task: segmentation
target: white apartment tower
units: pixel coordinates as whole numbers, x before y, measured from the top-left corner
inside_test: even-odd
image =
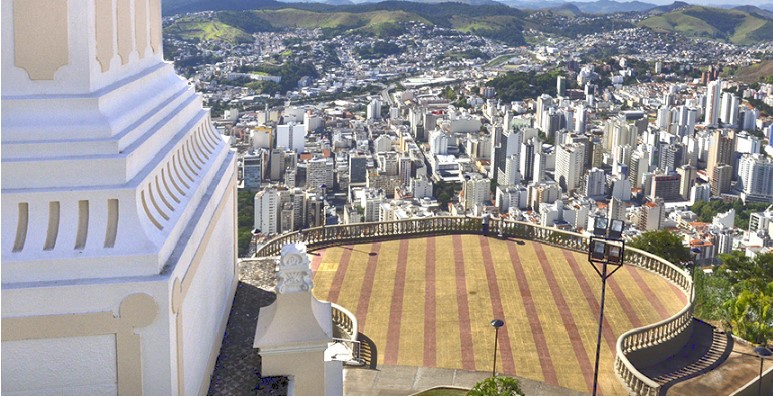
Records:
[[[722,80],[716,80],[708,83],[707,88],[705,119],[705,124],[709,126],[717,126],[720,113],[720,101],[722,93],[721,88],[722,84]]]
[[[306,133],[304,124],[298,124],[291,122],[284,125],[277,125],[276,144],[277,148],[289,149],[297,153],[302,153],[305,148],[305,135]]]
[[[161,0],[109,1],[16,0],[2,2],[2,324],[2,394],[192,395],[206,394],[236,288],[236,159],[223,138],[218,134],[193,87],[175,74],[172,64],[163,61]]]
[[[575,189],[580,186],[584,161],[584,145],[577,143],[572,144],[558,145],[556,152],[556,160],[555,176],[559,185],[564,192]]]
[[[739,184],[737,187],[743,191],[745,197],[756,199],[758,201],[768,201],[773,200],[773,161],[763,155],[757,154],[746,154],[739,160],[739,167],[738,176]]]
[[[464,207],[467,210],[471,209],[477,205],[481,205],[485,201],[490,199],[490,180],[477,173],[471,173],[466,176],[463,185],[463,189],[462,191]]]
[[[272,187],[264,189],[256,194],[254,198],[254,228],[259,230],[265,234],[277,233],[278,229],[278,218],[279,212],[280,196],[276,188]]]

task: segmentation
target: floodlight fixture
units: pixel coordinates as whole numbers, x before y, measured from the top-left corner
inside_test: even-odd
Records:
[[[609,229],[608,236],[610,239],[619,240],[621,239],[624,228],[624,221],[616,219],[613,219]]]
[[[598,260],[604,260],[605,259],[607,243],[605,241],[593,240],[591,243],[591,258]]]
[[[596,217],[594,223],[593,235],[600,237],[605,237],[607,233],[608,222],[609,224],[608,218],[602,217]]]

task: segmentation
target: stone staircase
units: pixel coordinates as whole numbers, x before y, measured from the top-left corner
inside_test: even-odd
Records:
[[[729,356],[733,348],[733,340],[729,335],[698,319],[694,319],[694,329],[693,334],[687,344],[671,358],[650,367],[644,368],[640,372],[661,385],[660,395],[666,395],[670,387],[676,384],[705,374],[721,365]]]

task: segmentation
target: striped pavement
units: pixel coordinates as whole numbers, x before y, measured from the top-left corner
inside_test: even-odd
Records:
[[[587,393],[591,392],[598,322],[600,279],[587,261],[587,255],[529,241],[520,243],[475,235],[444,236],[388,241],[330,248],[315,253],[312,263],[314,274],[314,294],[320,299],[336,302],[356,314],[361,331],[377,343],[379,365],[448,368],[472,371],[491,371],[493,356],[494,330],[489,326],[491,319],[500,318],[506,322],[499,334],[497,369],[499,373],[515,375]],[[599,383],[599,394],[616,395],[628,394],[613,373],[614,350],[618,335],[630,329],[659,321],[679,311],[687,299],[677,288],[653,273],[627,266],[609,279],[602,338]]]

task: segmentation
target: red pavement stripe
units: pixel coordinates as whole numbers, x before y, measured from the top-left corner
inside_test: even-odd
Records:
[[[554,301],[558,310],[565,329],[570,339],[575,342],[571,343],[576,359],[580,366],[580,370],[585,378],[588,389],[592,388],[593,371],[591,370],[592,366],[588,353],[585,349],[582,339],[576,324],[573,318],[573,314],[562,293],[557,281],[551,265],[541,245],[539,244],[534,244],[534,248],[538,259],[540,263]]]
[[[408,256],[408,239],[402,239],[399,246],[398,257],[396,268],[390,313],[385,346],[384,365],[396,365],[398,360],[398,356],[400,337],[400,331],[402,312]]]
[[[495,318],[501,319],[505,318],[504,310],[502,304],[495,271],[491,254],[488,238],[483,236],[479,236],[480,245],[482,250],[483,258],[483,263],[488,283],[492,305],[493,313]],[[502,372],[508,374],[515,374],[516,370],[509,338],[507,327],[501,329],[502,336],[499,343],[500,355],[502,359]]]
[[[635,329],[644,325],[642,321],[638,317],[631,303],[626,296],[622,290],[619,284],[612,276],[609,280],[608,284],[614,295],[614,299],[620,304],[630,323],[631,323]]]
[[[466,370],[475,370],[475,364],[471,324],[467,294],[467,290],[461,237],[458,235],[453,235],[453,245],[455,268],[458,312],[462,361],[462,367]]]
[[[364,333],[365,323],[369,308],[369,303],[374,282],[381,242],[376,242],[371,245],[371,252],[376,254],[369,257],[364,277],[362,282],[360,295],[355,316],[357,317],[359,331]]]
[[[337,302],[342,284],[343,284],[344,279],[352,253],[352,246],[342,246],[343,252],[341,259],[328,294],[328,301],[333,302]]]
[[[653,292],[649,286],[643,279],[637,270],[632,267],[634,266],[625,266],[635,281],[646,297],[648,297],[650,302],[655,310],[656,310],[662,319],[666,319],[673,314],[664,306],[657,295]]]
[[[435,241],[435,237],[428,237],[426,243],[425,287],[424,328],[424,356],[423,361],[425,367],[435,367],[437,364],[436,349],[436,302],[435,280],[436,276]]]
[[[322,258],[325,252],[324,248],[314,253],[313,256],[311,263],[311,267],[312,273],[315,273],[318,269],[322,261]]]
[[[587,281],[580,268],[573,253],[567,250],[563,250],[564,255],[571,267],[574,277],[578,282],[585,298],[595,317],[598,318],[598,314],[600,310],[600,304],[593,290]],[[616,338],[612,331],[611,326],[606,316],[603,321],[602,335],[607,344],[609,349],[614,352],[616,348]],[[597,330],[593,333],[595,341],[597,337]],[[597,278],[599,288],[600,286],[601,278]],[[595,272],[591,275],[597,277]],[[592,266],[589,262],[586,266]],[[600,294],[600,287],[597,292]],[[594,353],[593,351],[595,361],[595,350]]]
[[[508,241],[507,245],[516,277],[520,294],[522,298],[531,331],[539,357],[540,364],[543,374],[544,382],[554,385],[558,385],[557,376],[552,361],[547,343],[545,337],[528,284],[526,276],[514,243]]]

